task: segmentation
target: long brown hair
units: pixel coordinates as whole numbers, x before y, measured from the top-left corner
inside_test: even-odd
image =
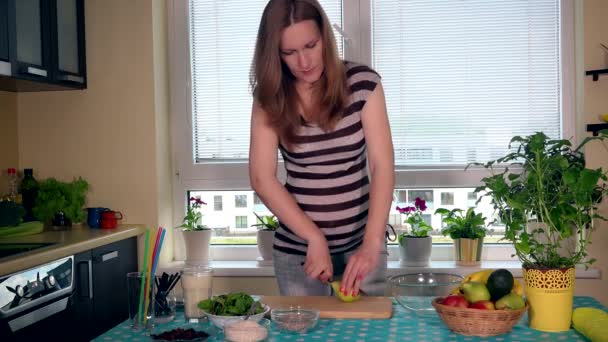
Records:
[[[264,9],[258,32],[254,56],[251,69],[250,82],[254,98],[269,115],[271,124],[278,134],[288,146],[293,144],[298,130],[302,123],[298,108],[299,97],[295,88],[295,78],[280,57],[280,41],[283,30],[293,24],[306,20],[314,20],[322,35],[324,71],[320,79],[315,83],[311,108],[319,109],[318,113],[308,117],[314,117],[317,125],[326,131],[332,129],[342,116],[348,94],[344,64],[339,58],[333,33],[328,18],[319,3],[315,0],[270,0]]]

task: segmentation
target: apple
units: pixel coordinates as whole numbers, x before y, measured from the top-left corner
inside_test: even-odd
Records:
[[[466,308],[470,305],[469,304],[465,298],[464,296],[458,295],[450,295],[443,299],[444,300],[440,303],[447,306],[459,307]]]
[[[486,310],[495,310],[495,308],[494,303],[488,300],[483,300],[476,302],[469,305],[469,308],[479,309]]]

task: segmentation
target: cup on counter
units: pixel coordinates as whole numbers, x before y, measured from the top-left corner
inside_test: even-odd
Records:
[[[150,332],[153,326],[155,304],[154,306],[155,281],[149,281],[147,295],[147,309],[145,306],[146,301],[140,300],[142,287],[142,272],[131,272],[127,274],[128,304],[130,325],[131,329],[140,331],[143,330]],[[146,293],[145,284],[144,285],[144,293]]]
[[[118,220],[121,220],[123,217],[122,213],[118,211],[113,211],[108,209],[106,210],[101,212],[100,225],[101,229],[108,229],[117,228],[118,224]]]
[[[213,272],[211,268],[207,267],[186,267],[181,272],[181,280],[180,280],[183,291],[185,322],[197,323],[206,318],[206,316],[202,310],[198,308],[198,303],[203,300],[211,297],[212,291],[212,286]]]
[[[101,207],[89,207],[91,208],[87,208],[87,223],[90,228],[100,228],[100,224],[101,216],[102,212],[107,211],[111,210],[110,209]]]

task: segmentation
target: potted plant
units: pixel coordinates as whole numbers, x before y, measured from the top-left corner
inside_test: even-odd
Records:
[[[587,266],[595,261],[588,256],[587,251],[595,219],[607,220],[596,212],[602,199],[608,193],[606,172],[601,168],[595,169],[586,168],[583,147],[591,141],[608,139],[608,131],[604,129],[599,136],[585,138],[578,147],[573,148],[569,140],[552,140],[541,132],[525,137],[515,136],[508,146],[518,145],[502,158],[482,164],[492,174],[482,179],[483,185],[477,188],[476,192],[487,191],[484,196],[489,196],[501,222],[505,225],[505,238],[513,243],[516,254],[522,263],[527,299],[530,305],[529,324],[532,328],[545,331],[564,331],[570,328],[575,277],[575,266],[581,264]],[[508,165],[497,172],[495,166]]]
[[[186,257],[185,264],[193,266],[198,266],[207,265],[209,262],[209,248],[212,230],[202,224],[201,225],[202,215],[200,209],[202,205],[206,205],[207,204],[198,197],[190,197],[187,211],[182,224],[177,228],[182,228],[183,235],[186,249]]]
[[[274,235],[279,226],[278,220],[275,215],[260,216],[254,212],[254,214],[258,220],[257,224],[251,225],[258,228],[257,235],[257,243],[259,251],[263,261],[268,262],[266,263],[272,262],[272,255]]]
[[[486,218],[480,213],[475,213],[474,208],[469,208],[466,212],[461,209],[456,209],[450,210],[443,208],[439,208],[434,213],[442,215],[442,222],[446,225],[442,232],[443,236],[449,236],[453,239],[456,264],[465,266],[476,265],[480,263],[483,245],[483,240],[487,231],[485,224]]]
[[[86,201],[86,195],[89,189],[89,185],[87,181],[80,177],[69,183],[59,181],[53,178],[44,179],[40,182],[36,202],[32,210],[33,214],[38,220],[48,224],[67,226],[71,226],[71,222],[80,223],[85,219],[85,214],[84,209]],[[61,218],[62,224],[54,224],[51,222],[56,221],[58,217]]]
[[[397,206],[396,209],[401,214],[407,215],[404,223],[409,225],[409,232],[405,232],[399,235],[398,240],[400,248],[401,264],[404,266],[428,266],[430,259],[432,247],[432,239],[429,235],[429,232],[432,231],[432,227],[424,221],[422,216],[427,208],[425,200],[418,197],[414,201],[414,206],[408,206],[401,208]]]

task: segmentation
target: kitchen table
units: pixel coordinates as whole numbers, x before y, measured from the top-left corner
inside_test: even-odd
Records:
[[[527,325],[527,316],[523,317],[510,333],[486,338],[463,336],[452,332],[447,328],[436,314],[419,316],[403,307],[393,300],[393,315],[392,319],[376,320],[350,319],[346,320],[321,319],[315,329],[306,335],[297,335],[280,333],[271,327],[268,340],[273,341],[536,341],[587,341],[584,337],[571,328],[568,332],[556,333],[548,333],[530,329]],[[129,327],[129,322],[125,321],[97,338],[94,341],[151,341],[152,339],[140,332],[134,332]],[[574,297],[574,307],[594,307],[606,310],[599,302],[591,297],[578,296]],[[172,322],[160,325],[154,329],[168,330],[185,325],[183,317],[178,311],[178,318]],[[200,325],[201,330],[208,330],[212,335],[208,341],[223,341],[223,334],[205,323]]]

